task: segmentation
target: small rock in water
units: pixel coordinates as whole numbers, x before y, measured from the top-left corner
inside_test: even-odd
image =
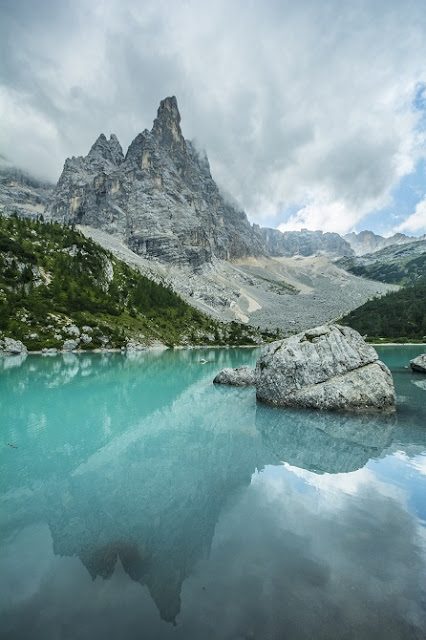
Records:
[[[226,368],[216,375],[213,381],[216,384],[224,384],[236,386],[249,386],[255,384],[255,370],[249,367],[244,365],[234,369],[230,368]]]
[[[422,354],[415,358],[410,361],[410,366],[412,370],[417,372],[426,373],[426,353]]]

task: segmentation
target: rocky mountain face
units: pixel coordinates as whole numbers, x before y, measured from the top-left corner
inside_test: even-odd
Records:
[[[0,167],[0,214],[7,216],[15,214],[21,217],[25,217],[34,219],[40,216],[44,211],[55,186],[39,180],[31,176],[25,172],[14,167]]]
[[[272,256],[277,257],[290,257],[296,255],[306,256],[319,255],[325,255],[331,258],[336,258],[354,255],[354,251],[351,247],[349,243],[338,234],[319,231],[310,231],[304,228],[301,232],[294,231],[282,232],[277,229],[265,228],[261,228],[260,232],[264,242],[266,251]]]
[[[211,175],[207,157],[182,135],[176,97],[170,97],[161,102],[152,130],[145,130],[134,139],[124,157],[120,144],[113,134],[109,140],[101,133],[86,157],[67,159],[52,200],[46,211],[47,219],[68,223],[89,225],[120,236],[135,253],[164,262],[182,265],[189,264],[196,269],[213,258],[232,259],[252,255],[260,255],[263,251],[262,241],[258,230],[250,225],[244,212],[232,204],[225,201]]]
[[[399,245],[412,242],[416,238],[400,233],[395,234],[387,238],[373,233],[372,231],[365,230],[358,233],[353,232],[342,236],[350,245],[356,255],[359,256],[381,250],[392,245]]]

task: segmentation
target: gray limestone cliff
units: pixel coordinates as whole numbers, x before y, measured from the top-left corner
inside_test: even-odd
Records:
[[[109,140],[101,133],[86,157],[67,159],[51,202],[46,211],[46,219],[62,222],[88,225],[118,236],[137,254],[169,263],[181,265],[189,264],[196,269],[214,258],[234,259],[263,253],[263,243],[257,228],[251,226],[244,212],[224,199],[211,175],[207,156],[201,153],[182,134],[176,97],[169,97],[161,102],[152,130],[139,133],[129,147],[125,156],[116,137],[112,135]]]
[[[297,255],[303,256],[324,255],[331,258],[335,258],[354,255],[354,252],[349,243],[340,236],[339,234],[319,231],[312,231],[305,229],[301,231],[292,231],[282,232],[277,229],[265,228],[261,228],[260,232],[265,244],[265,248],[270,255],[276,257],[289,257]]]

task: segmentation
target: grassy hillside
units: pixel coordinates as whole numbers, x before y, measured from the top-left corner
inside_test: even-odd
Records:
[[[195,344],[253,344],[262,339],[276,338],[275,334],[261,334],[250,328],[235,322],[228,324],[218,322],[190,306],[171,290],[150,280],[118,260],[98,245],[75,230],[56,223],[50,224],[15,217],[5,218],[0,215],[0,337],[9,336],[23,341],[30,350],[51,347],[61,348],[65,339],[75,337],[75,327],[92,339],[80,343],[80,348],[91,349],[102,346],[115,347],[125,346],[129,337],[147,345],[158,339],[168,345]]]
[[[361,306],[343,318],[341,322],[354,328],[363,335],[367,335],[369,341],[376,341],[383,337],[389,341],[426,341],[426,277],[421,277],[415,284],[403,287],[398,291],[389,293],[383,297],[374,299]]]

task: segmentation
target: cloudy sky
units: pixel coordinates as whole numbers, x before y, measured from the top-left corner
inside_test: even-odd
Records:
[[[424,0],[263,0],[0,0],[0,154],[9,162],[56,182],[66,156],[85,155],[100,132],[116,133],[125,150],[138,132],[151,127],[160,100],[169,95],[177,95],[184,135],[207,150],[215,180],[241,203],[252,222],[284,229],[308,228],[342,232],[367,228],[386,234],[397,231],[418,235],[426,232],[426,14]]]

